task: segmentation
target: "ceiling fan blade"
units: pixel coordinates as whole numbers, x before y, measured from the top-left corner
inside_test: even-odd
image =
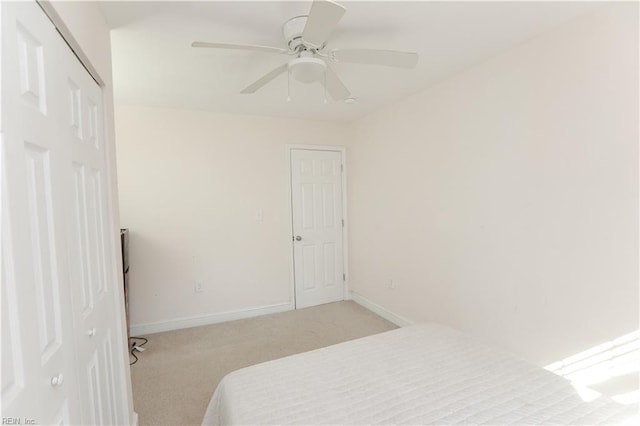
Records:
[[[320,48],[327,40],[346,11],[344,7],[330,0],[315,0],[312,4],[302,36],[303,41],[315,47]]]
[[[284,49],[275,47],[257,45],[245,44],[219,43],[207,42],[202,42],[196,41],[191,44],[192,47],[205,48],[215,48],[228,49],[243,50],[258,51],[272,53],[278,53],[278,54],[288,52]]]
[[[287,70],[288,63],[286,63],[271,71],[241,91],[242,94],[250,94],[254,93],[259,89]]]
[[[347,62],[388,66],[395,67],[411,68],[415,67],[418,61],[418,54],[414,52],[406,52],[387,50],[363,49],[337,49],[330,52],[330,58],[337,62]]]
[[[325,81],[327,91],[333,99],[337,101],[342,100],[350,96],[350,92],[343,83],[333,69],[327,66],[326,71],[326,83]]]

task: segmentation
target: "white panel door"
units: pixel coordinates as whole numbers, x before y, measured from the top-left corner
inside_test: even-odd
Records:
[[[74,323],[78,326],[77,340],[80,396],[82,402],[84,422],[88,424],[125,424],[129,419],[119,417],[117,390],[124,386],[117,372],[113,351],[120,348],[119,333],[117,326],[121,324],[114,308],[116,299],[119,294],[113,286],[118,281],[113,274],[115,270],[112,243],[112,236],[109,232],[106,150],[104,140],[104,119],[102,90],[75,58],[70,50],[66,48],[63,72],[65,103],[61,110],[62,136],[70,148],[70,160],[67,187],[68,247],[70,258],[70,281],[73,288]]]
[[[63,71],[66,96],[65,106],[62,110],[63,135],[71,150],[68,186],[67,215],[70,225],[67,232],[70,258],[70,282],[75,290],[72,294],[75,322],[79,326],[78,341],[78,366],[80,370],[80,396],[82,403],[84,421],[89,424],[125,424],[128,420],[117,416],[123,412],[116,390],[118,379],[113,351],[119,346],[120,330],[115,326],[121,324],[113,305],[119,292],[113,287],[117,280],[113,274],[115,269],[112,257],[112,237],[109,233],[106,151],[104,141],[104,119],[102,91],[67,48]]]
[[[343,234],[342,199],[342,154],[338,151],[291,149],[291,181],[295,295],[296,309],[343,300],[344,296]]]
[[[2,264],[2,416],[33,420],[38,424],[67,424],[80,419],[78,407],[75,403],[78,397],[73,328],[65,237],[65,224],[64,186],[68,154],[66,145],[56,136],[59,132],[56,114],[64,102],[58,83],[61,77],[57,68],[60,38],[53,26],[35,4],[2,2],[2,137],[4,184],[2,202]]]
[[[125,388],[128,370],[124,355],[126,349],[122,316],[118,308],[121,291],[114,285],[118,282],[113,258],[115,233],[111,228],[108,187],[102,90],[86,71],[35,2],[2,2],[2,124],[4,185],[2,204],[2,341],[2,415],[35,420],[37,424],[125,424],[129,422]]]

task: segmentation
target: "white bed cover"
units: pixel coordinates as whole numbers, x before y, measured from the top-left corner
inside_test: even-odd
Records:
[[[218,385],[202,422],[207,425],[262,424],[581,424],[617,424],[628,420],[637,413],[636,407],[625,407],[603,397],[589,403],[583,402],[568,381],[552,373],[518,359],[514,356],[481,344],[465,334],[434,324],[422,324],[403,328],[245,368],[228,374]]]

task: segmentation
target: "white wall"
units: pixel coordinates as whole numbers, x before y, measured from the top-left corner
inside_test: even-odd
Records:
[[[105,126],[108,156],[110,188],[110,215],[116,235],[112,236],[115,242],[113,255],[116,260],[116,266],[120,271],[122,266],[120,255],[119,240],[119,212],[115,146],[113,85],[111,59],[110,29],[105,20],[97,3],[92,1],[82,2],[42,1],[42,6],[54,21],[68,42],[77,43],[74,48],[80,47],[76,51],[80,54],[97,73],[104,84],[103,88],[105,119]],[[126,389],[120,389],[120,397],[126,401],[132,424],[137,423],[137,418],[134,412],[129,369],[128,344],[126,335],[124,313],[124,302],[121,300],[120,307],[122,322],[120,333],[121,358],[118,363],[124,366]],[[122,276],[117,273],[119,288],[123,287]]]
[[[540,36],[406,100],[357,121],[351,128],[353,140],[348,146],[350,280],[353,291],[395,313],[415,321],[436,321],[466,330],[543,365],[638,328],[638,4],[613,4]],[[396,288],[386,286],[393,278]]]
[[[194,322],[171,322],[180,319],[207,316],[203,322],[215,321],[218,314],[262,307],[290,308],[290,227],[286,144],[345,145],[345,124],[223,114],[197,111],[126,106],[117,106],[116,113],[122,226],[130,229],[131,324],[134,330],[156,330],[188,325]],[[194,293],[194,280],[203,281],[204,293]],[[262,210],[264,218],[262,222],[256,220],[257,210]],[[138,327],[157,323],[158,327]]]
[[[119,105],[116,111],[122,226],[131,228],[131,321],[134,326],[180,324],[177,319],[204,316],[206,321],[231,311],[289,304],[289,226],[285,145],[289,143],[348,144],[349,256],[351,286],[355,292],[399,315],[415,321],[436,321],[466,330],[543,365],[638,328],[638,48],[637,4],[611,4],[514,48],[399,103],[347,126],[331,123]],[[204,282],[204,293],[193,292],[195,279]],[[255,221],[258,209],[264,211],[264,222]],[[396,288],[386,286],[392,278]]]

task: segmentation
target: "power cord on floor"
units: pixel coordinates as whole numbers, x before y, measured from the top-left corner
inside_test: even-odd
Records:
[[[130,366],[138,362],[138,358],[135,353],[135,351],[141,352],[144,351],[143,345],[144,346],[148,341],[148,339],[143,337],[129,337],[129,342],[130,346],[129,351],[130,355],[133,356],[134,360],[133,362],[130,362]],[[142,341],[142,343],[138,343],[138,341]]]

